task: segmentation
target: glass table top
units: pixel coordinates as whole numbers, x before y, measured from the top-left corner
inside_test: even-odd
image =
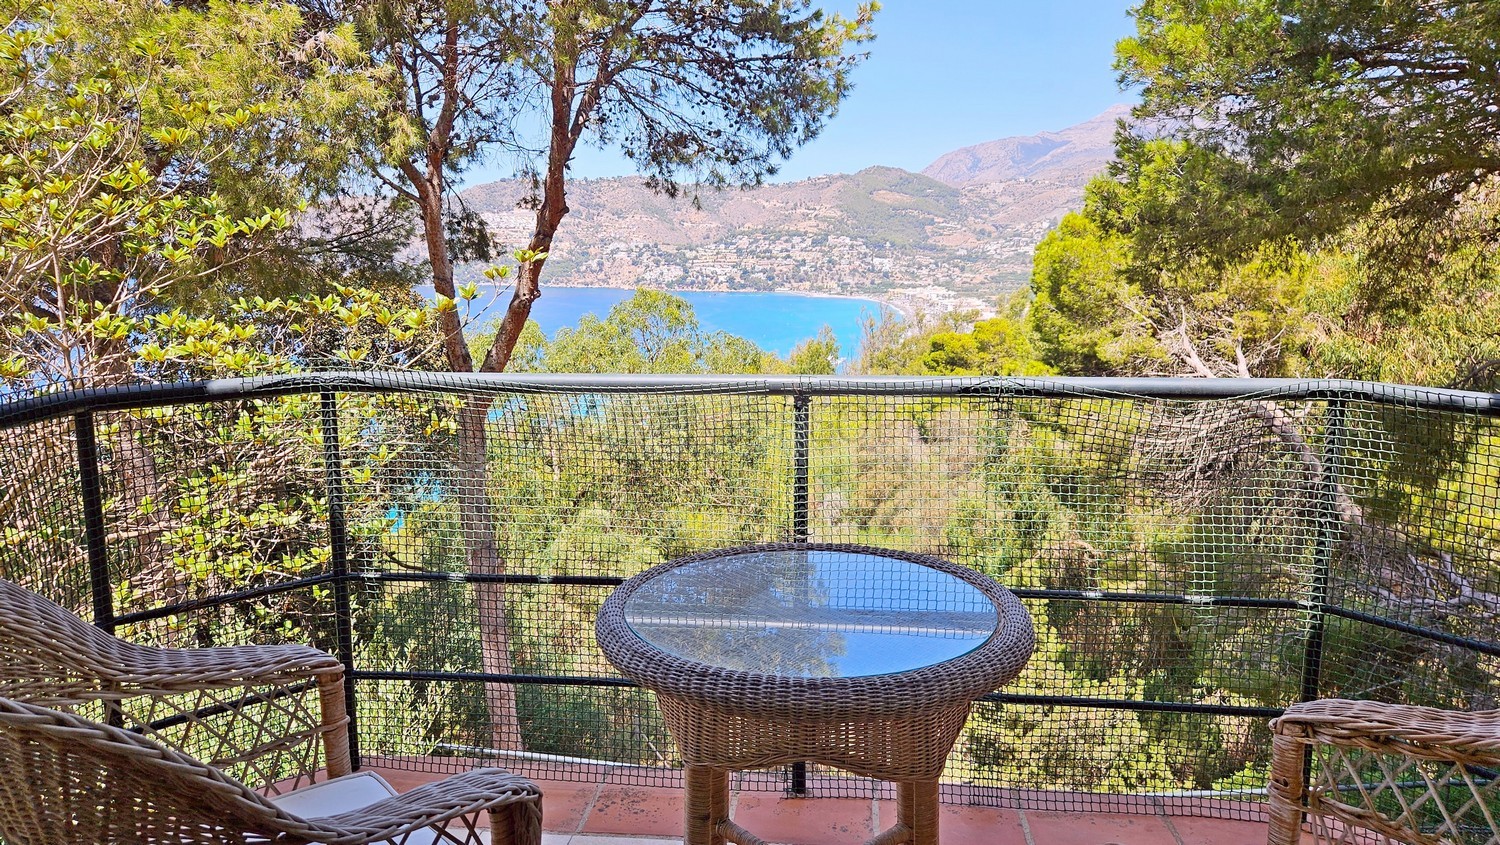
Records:
[[[794,677],[860,677],[909,671],[958,657],[979,647],[994,633],[999,621],[995,605],[975,587],[954,576],[920,564],[876,554],[817,550],[776,550],[737,554],[691,562],[665,572],[638,586],[623,606],[625,621],[632,631],[650,645],[681,658],[731,669]]]

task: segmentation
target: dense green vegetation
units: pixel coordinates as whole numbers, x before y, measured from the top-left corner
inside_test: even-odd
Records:
[[[1037,249],[1029,294],[981,331],[1027,338],[1033,362],[1005,356],[990,362],[1001,372],[1024,373],[1042,365],[1068,375],[1146,374],[1350,377],[1429,384],[1487,383],[1497,348],[1492,330],[1497,299],[1494,180],[1500,156],[1496,130],[1495,6],[1464,2],[1316,2],[1312,0],[1234,0],[1212,3],[1148,0],[1134,10],[1139,34],[1119,44],[1116,61],[1124,82],[1138,86],[1143,99],[1132,124],[1117,135],[1117,163],[1090,185],[1083,210],[1064,219]],[[900,368],[938,373],[968,371],[967,360],[945,365],[946,337],[899,361],[884,360],[897,337],[866,351],[869,371]]]

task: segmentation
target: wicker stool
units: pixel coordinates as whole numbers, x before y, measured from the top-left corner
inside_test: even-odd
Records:
[[[686,845],[759,845],[763,841],[728,819],[728,772],[806,761],[898,783],[898,822],[871,843],[933,845],[937,842],[938,777],[976,698],[1008,682],[1022,670],[1035,645],[1030,615],[1013,594],[980,574],[933,557],[860,546],[816,544],[775,544],[715,551],[665,563],[627,581],[603,604],[596,627],[600,647],[625,676],[654,691],[686,766]]]

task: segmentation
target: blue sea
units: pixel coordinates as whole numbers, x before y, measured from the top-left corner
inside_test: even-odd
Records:
[[[799,342],[815,336],[825,324],[831,327],[839,344],[840,356],[847,360],[857,356],[862,338],[862,320],[865,315],[879,316],[892,309],[874,300],[850,297],[827,297],[782,293],[670,291],[692,304],[701,329],[708,331],[721,331],[747,338],[764,349],[785,357]],[[611,307],[634,295],[633,289],[548,287],[544,285],[542,297],[534,304],[531,315],[550,339],[559,328],[576,326],[585,313],[604,318]],[[476,328],[503,314],[510,297],[507,289],[473,321]],[[476,303],[490,302],[491,295],[483,289]]]

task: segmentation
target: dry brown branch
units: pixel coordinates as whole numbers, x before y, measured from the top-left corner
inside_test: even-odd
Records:
[[[1233,403],[1204,403],[1200,406],[1162,405],[1135,446],[1148,481],[1186,509],[1197,510],[1228,503],[1245,488],[1289,472],[1288,458],[1298,466],[1295,478],[1278,487],[1287,499],[1276,503],[1285,517],[1310,527],[1334,517],[1336,567],[1351,576],[1338,581],[1383,611],[1414,624],[1447,630],[1456,619],[1500,621],[1500,594],[1479,589],[1457,567],[1450,554],[1437,550],[1401,527],[1372,520],[1350,492],[1338,466],[1328,467],[1324,454],[1307,436],[1309,409],[1299,413],[1271,400],[1247,400]],[[1183,320],[1168,336],[1184,367],[1205,378],[1219,377],[1200,355]],[[1236,376],[1251,377],[1250,365],[1241,344],[1234,344]],[[1270,438],[1256,436],[1256,429],[1269,434]]]

